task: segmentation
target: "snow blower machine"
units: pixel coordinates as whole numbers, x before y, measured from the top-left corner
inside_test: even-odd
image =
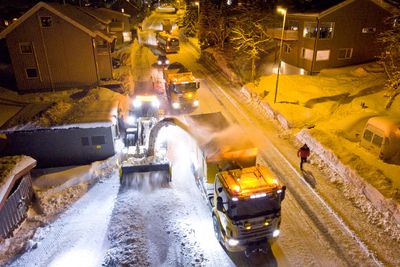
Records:
[[[129,112],[127,124],[125,140],[126,152],[123,156],[120,168],[120,181],[122,186],[132,188],[139,189],[146,188],[151,189],[164,186],[171,181],[171,171],[170,164],[167,158],[166,152],[167,148],[166,143],[156,147],[155,141],[160,127],[155,127],[160,119],[160,98],[150,90],[145,91],[137,94],[134,97],[132,108]]]

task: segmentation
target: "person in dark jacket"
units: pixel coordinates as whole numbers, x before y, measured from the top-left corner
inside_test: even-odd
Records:
[[[307,162],[307,158],[308,158],[310,154],[310,150],[306,143],[298,150],[297,154],[298,158],[299,156],[301,160],[300,163],[300,169],[303,170],[303,163]]]

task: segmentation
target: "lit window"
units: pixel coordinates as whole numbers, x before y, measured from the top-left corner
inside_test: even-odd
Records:
[[[305,22],[303,33],[303,37],[308,38],[315,38],[317,35],[317,23],[315,22]]]
[[[41,28],[42,27],[51,27],[52,25],[52,18],[49,16],[42,16],[44,17],[40,17]]]
[[[338,55],[338,59],[350,59],[352,56],[353,49],[351,48],[341,48],[340,50],[339,48]]]
[[[333,36],[334,23],[332,22],[322,22],[320,23],[319,32],[319,39],[331,39]]]
[[[318,52],[317,50],[316,61],[324,61],[329,60],[330,52],[330,50],[319,50]]]
[[[301,53],[301,58],[309,60],[312,60],[313,58],[313,50],[310,49],[302,48]]]
[[[32,54],[33,52],[32,44],[29,42],[22,42],[24,43],[19,43],[20,49],[21,54]]]
[[[124,8],[123,9],[122,7],[121,12],[124,13]]]
[[[298,21],[290,20],[289,20],[287,24],[287,29],[290,30],[297,31],[299,29],[299,25]],[[286,30],[286,27],[285,28]]]
[[[24,71],[26,71],[27,78],[38,78],[38,73],[36,68],[28,68]]]
[[[376,28],[374,27],[364,27],[366,28],[362,28],[362,33],[372,33],[376,32]]]

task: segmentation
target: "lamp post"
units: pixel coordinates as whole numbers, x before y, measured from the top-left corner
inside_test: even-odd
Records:
[[[196,1],[195,4],[197,6],[198,12],[198,20],[199,20],[200,6],[200,2],[198,1]]]
[[[280,48],[279,53],[279,61],[277,73],[276,85],[274,99],[274,104],[276,103],[279,80],[279,77],[281,65],[281,58],[283,43],[284,32],[286,17],[287,9],[282,8],[278,8],[277,11],[279,13],[283,14],[283,22],[281,34]]]

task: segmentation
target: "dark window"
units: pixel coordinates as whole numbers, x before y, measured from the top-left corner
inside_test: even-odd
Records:
[[[365,130],[363,137],[363,138],[369,142],[371,142],[372,137],[373,135],[371,131],[367,130]]]
[[[36,68],[27,68],[26,71],[27,77],[30,78],[36,78],[38,77],[38,73]]]
[[[96,43],[97,48],[107,48],[107,42],[104,40],[97,40]]]
[[[103,136],[92,136],[91,139],[92,145],[100,145],[105,144],[105,137]]]
[[[284,44],[283,49],[285,53],[291,53],[292,49],[290,45],[288,44]]]
[[[42,27],[51,27],[52,25],[52,18],[49,16],[42,16],[44,17],[40,17],[41,28]]]
[[[87,137],[82,137],[81,140],[82,146],[89,146],[89,138]]]
[[[338,50],[338,59],[350,59],[352,56],[353,49],[351,48],[342,48]]]
[[[372,140],[372,144],[373,144],[378,147],[380,147],[382,144],[383,139],[382,137],[378,135],[374,135],[373,139]]]
[[[334,23],[332,22],[322,22],[320,23],[319,32],[319,39],[329,39],[333,37]]]
[[[20,48],[20,52],[23,54],[32,54],[33,52],[32,44],[29,42],[19,43]]]

